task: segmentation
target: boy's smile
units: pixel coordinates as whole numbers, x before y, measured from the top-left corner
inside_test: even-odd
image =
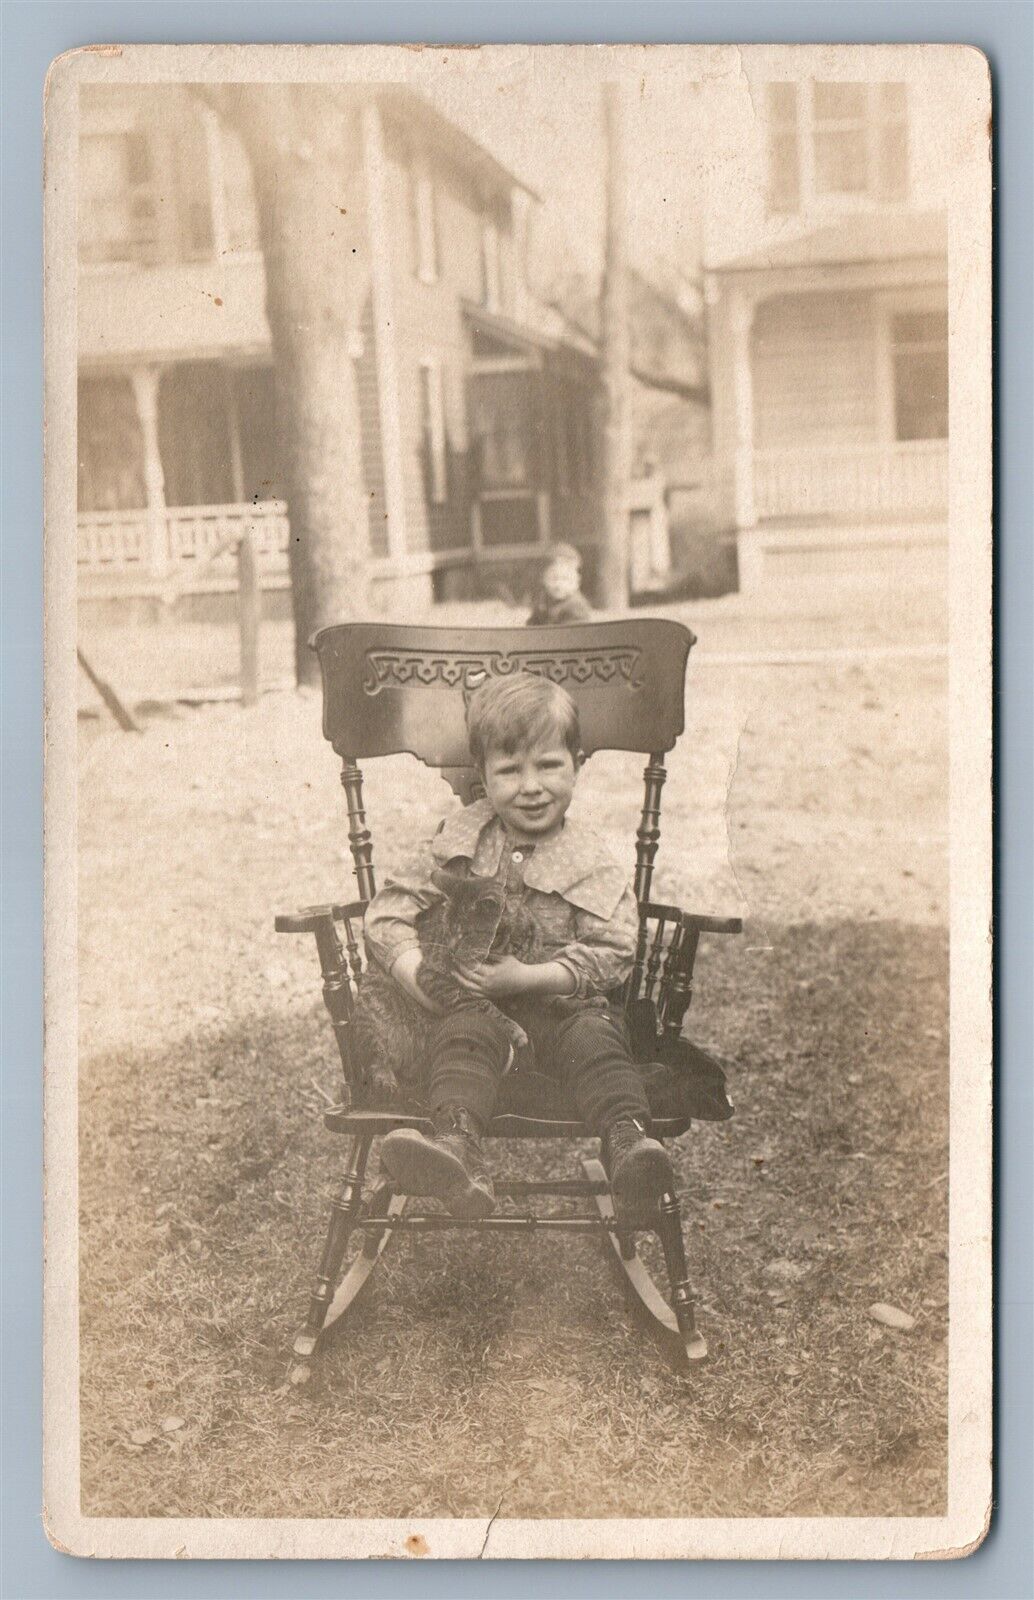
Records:
[[[490,748],[485,759],[484,778],[487,798],[496,814],[516,839],[532,843],[548,838],[559,830],[572,799],[578,768],[567,746],[550,741],[511,752]]]

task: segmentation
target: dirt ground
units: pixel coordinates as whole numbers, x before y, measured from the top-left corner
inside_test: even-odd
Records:
[[[278,690],[247,712],[232,703],[152,706],[139,736],[84,715],[80,780],[80,1092],[83,1513],[90,1515],[393,1516],[937,1515],[945,1500],[947,1308],[947,845],[946,662],[936,654],[872,655],[872,649],[942,643],[939,614],[885,609],[836,621],[799,607],[765,618],[719,602],[681,610],[701,637],[690,671],[686,734],[670,764],[656,897],[747,919],[743,938],[710,939],[701,955],[689,1033],[729,1062],[734,1121],[695,1129],[675,1149],[709,1362],[686,1378],[670,1372],[626,1311],[597,1246],[579,1240],[418,1237],[397,1244],[355,1321],[331,1339],[308,1388],[284,1388],[290,1340],[306,1302],[340,1150],[319,1119],[338,1072],[308,942],[274,935],[274,911],[351,894],[353,882],[335,759],[320,739],[317,697]],[[233,678],[233,633],[127,633],[119,654],[109,631],[88,643],[145,700],[159,659],[176,690]],[[369,768],[368,805],[381,863],[453,803],[438,777],[403,757]],[[628,853],[641,788],[639,758],[594,757],[575,802]],[[536,1176],[575,1164],[572,1151],[537,1143],[495,1151],[500,1169]],[[858,658],[788,664],[772,655],[833,645],[858,647]],[[872,1302],[890,1302],[916,1318],[909,1333],[882,1328],[868,1313]]]

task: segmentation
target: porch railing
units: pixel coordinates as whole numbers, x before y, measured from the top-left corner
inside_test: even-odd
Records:
[[[78,564],[80,572],[160,577],[169,572],[189,581],[190,569],[204,564],[221,542],[229,543],[236,533],[251,532],[261,572],[285,571],[289,534],[286,507],[280,500],[256,503],[166,508],[158,522],[159,541],[152,547],[152,522],[147,509],[78,514]],[[235,571],[233,550],[228,548],[205,568],[210,575],[231,577]]]
[[[946,513],[948,504],[948,447],[945,439],[881,445],[839,446],[821,450],[757,450],[754,456],[754,496],[758,518],[835,515],[838,519]]]

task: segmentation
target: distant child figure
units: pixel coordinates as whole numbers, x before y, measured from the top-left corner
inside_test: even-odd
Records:
[[[577,548],[566,544],[559,544],[551,548],[541,579],[540,587],[527,622],[527,626],[584,622],[592,619],[592,611],[581,589],[581,558]]]
[[[492,1212],[495,1196],[480,1142],[496,1108],[501,1078],[512,1061],[514,1023],[533,1048],[537,1071],[555,1074],[565,1085],[579,1117],[603,1140],[603,1157],[619,1207],[639,1208],[670,1189],[674,1180],[665,1150],[649,1133],[649,1106],[640,1072],[631,1056],[622,1011],[612,999],[632,970],[638,925],[637,906],[628,874],[589,827],[567,817],[582,760],[577,709],[564,689],[530,673],[483,682],[468,701],[467,723],[471,754],[484,784],[486,797],[445,818],[434,837],[375,896],[366,910],[365,935],[369,956],[426,1015],[425,1080],[420,1089],[434,1122],[433,1135],[406,1127],[390,1132],[381,1143],[381,1166],[401,1192],[440,1198],[454,1215],[474,1217]],[[456,962],[451,976],[470,997],[470,1005],[453,1004],[444,1012],[421,983],[420,919],[436,906],[456,874],[486,880],[499,890],[501,921],[535,927],[531,959],[494,951],[488,930],[481,930],[485,958]]]

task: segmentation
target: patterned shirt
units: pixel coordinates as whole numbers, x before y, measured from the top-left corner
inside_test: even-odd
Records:
[[[434,838],[419,847],[407,863],[387,878],[367,908],[364,923],[367,951],[388,972],[403,952],[419,946],[415,919],[443,896],[431,880],[432,869],[460,859],[468,862],[471,874],[501,881],[508,897],[519,896],[524,911],[532,918],[541,937],[541,960],[561,962],[573,975],[576,997],[607,995],[625,981],[631,971],[638,929],[638,913],[629,873],[615,861],[601,840],[588,828],[568,817],[558,833],[529,847],[514,841],[484,798],[445,818]]]

